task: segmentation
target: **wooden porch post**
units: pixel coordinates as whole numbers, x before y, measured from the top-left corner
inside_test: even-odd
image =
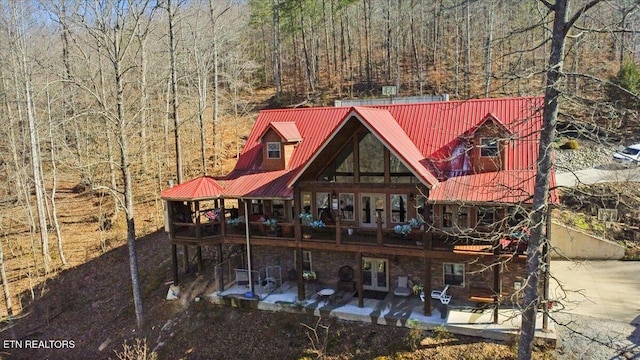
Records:
[[[188,273],[189,265],[188,245],[183,245],[183,268],[185,273]]]
[[[376,210],[376,220],[377,230],[376,241],[378,246],[382,246],[383,241],[382,228],[382,220],[381,211]]]
[[[184,244],[186,245],[183,245],[183,268],[185,273],[188,273],[189,265],[188,245]],[[189,201],[189,209],[191,213],[191,204]]]
[[[224,289],[224,266],[223,251],[222,244],[218,242],[217,247],[219,270],[216,272],[215,276],[216,274],[217,287],[218,291],[223,291]]]
[[[199,244],[201,239],[201,225],[200,212],[200,208],[199,201],[195,201],[194,207],[195,221],[196,228],[195,229],[196,240],[197,244]]]
[[[298,215],[298,214],[302,213],[302,207],[301,200],[302,202],[300,186],[295,185],[294,188],[294,196],[295,214],[293,214],[294,226],[294,236],[295,240],[298,244],[299,247],[302,237],[301,220]]]
[[[357,283],[358,297],[358,307],[362,308],[363,306],[364,308],[363,285],[363,271],[362,256],[362,252],[357,252],[356,260],[358,264],[358,275],[357,279],[358,279]]]
[[[341,222],[339,213],[336,211],[334,211],[334,217],[336,220],[336,244],[339,245],[341,244]]]
[[[178,264],[177,251],[177,247],[176,243],[171,245],[172,249],[172,277],[173,285],[178,285],[179,280],[178,275]]]
[[[172,279],[173,285],[178,285],[179,280],[178,275],[178,265],[177,244],[173,243],[175,234],[175,230],[173,222],[173,216],[174,218],[172,202],[170,201],[165,201],[165,205],[167,206],[167,213],[168,219],[167,219],[169,230],[169,235],[171,242],[172,264]]]
[[[195,220],[196,228],[196,250],[197,264],[198,272],[202,272],[203,264],[202,254],[201,241],[202,237],[201,226],[200,206],[199,201],[195,201],[195,212],[196,222]]]
[[[424,268],[425,282],[423,286],[425,293],[425,300],[423,306],[423,314],[426,316],[431,316],[432,312],[430,292],[432,289],[432,270],[431,272],[432,264],[432,259],[430,255],[430,252],[432,248],[432,236],[431,232],[427,233],[423,234],[423,250],[425,251],[424,262]]]
[[[304,269],[303,268],[303,252],[302,247],[298,246],[296,249],[296,265],[297,271],[298,293],[298,301],[302,301],[306,299],[306,292],[304,279],[303,274]]]
[[[203,268],[203,263],[202,248],[199,244],[196,249],[197,260],[198,272],[202,272]]]
[[[224,238],[226,235],[226,219],[225,208],[224,199],[220,199],[220,218],[219,216],[218,220],[220,223],[220,232],[222,237],[224,242]],[[221,255],[220,253],[220,257],[221,259]]]
[[[493,323],[498,325],[499,319],[499,307],[501,298],[502,290],[502,262],[498,262],[493,268],[494,282],[493,286],[494,288],[494,302]]]

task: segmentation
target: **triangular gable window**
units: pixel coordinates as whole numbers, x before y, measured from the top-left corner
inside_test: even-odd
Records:
[[[345,183],[354,182],[354,158],[353,149],[350,143],[342,149],[340,153],[326,168],[318,180],[321,181],[331,181]]]
[[[368,133],[359,141],[359,162],[360,182],[365,183],[380,183],[384,182],[384,146],[373,134]]]
[[[389,173],[390,181],[394,183],[417,183],[418,181],[408,168],[397,158],[391,154],[377,138],[371,132],[364,135],[360,135],[357,145],[360,156],[357,162],[360,179],[360,183],[381,183],[385,182],[385,161],[387,156],[389,161]],[[342,149],[338,155],[324,170],[317,180],[320,181],[328,181],[340,183],[351,183],[355,181],[355,171],[356,161],[354,153],[353,142],[349,141]]]

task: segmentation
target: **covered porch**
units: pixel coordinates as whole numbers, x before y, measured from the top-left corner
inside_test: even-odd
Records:
[[[521,321],[518,308],[504,306],[498,309],[498,320],[496,323],[492,307],[479,306],[462,299],[453,299],[449,305],[444,306],[435,299],[431,299],[434,309],[431,315],[424,315],[422,310],[424,305],[419,296],[399,297],[390,293],[383,299],[364,298],[363,307],[359,304],[358,299],[348,292],[338,291],[332,299],[320,294],[322,289],[307,290],[307,296],[303,299],[299,299],[296,283],[287,281],[280,287],[263,297],[245,298],[246,286],[231,286],[225,289],[208,295],[209,300],[219,305],[250,308],[271,311],[282,311],[296,313],[303,312],[325,317],[334,317],[345,320],[392,326],[417,328],[432,330],[437,327],[443,327],[452,333],[504,341],[518,334]],[[536,337],[554,344],[557,336],[553,324],[546,324],[546,329],[543,328],[542,312],[539,312],[536,323]]]

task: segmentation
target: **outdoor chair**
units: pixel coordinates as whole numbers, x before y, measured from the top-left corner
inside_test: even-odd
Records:
[[[413,284],[406,276],[399,276],[397,280],[394,283],[394,287],[393,292],[395,296],[407,297],[411,295],[412,294],[412,290]]]
[[[442,289],[444,290],[433,290],[431,293],[431,298],[434,299],[440,300],[441,303],[446,305],[447,303],[448,305],[451,299],[451,295],[447,295],[447,290],[448,292],[449,285],[448,284]]]

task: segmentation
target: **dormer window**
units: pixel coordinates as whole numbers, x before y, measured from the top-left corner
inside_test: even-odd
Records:
[[[270,159],[280,159],[281,157],[281,143],[279,142],[267,142],[267,157]]]
[[[499,153],[498,140],[494,138],[482,138],[481,140],[481,144],[480,148],[481,148],[480,156],[483,157],[498,157]]]

